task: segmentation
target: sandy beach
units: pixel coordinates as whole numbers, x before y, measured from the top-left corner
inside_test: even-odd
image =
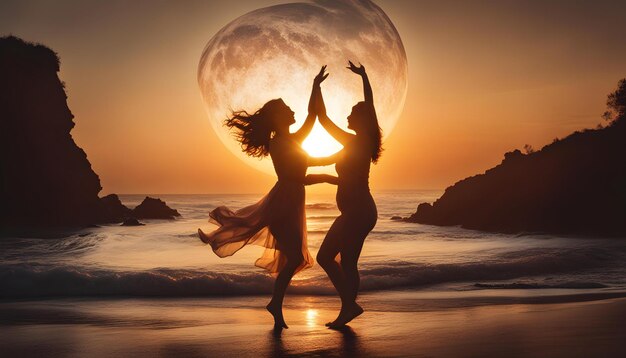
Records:
[[[272,331],[270,317],[262,307],[267,297],[252,297],[173,299],[75,299],[69,300],[6,302],[0,304],[0,345],[5,356],[76,357],[131,356],[136,357],[179,356],[191,357],[200,356],[226,357],[233,356],[348,356],[429,357],[454,356],[563,357],[619,357],[626,348],[626,298],[608,298],[617,294],[529,299],[528,302],[554,301],[559,303],[508,303],[505,298],[498,304],[485,304],[489,299],[479,299],[463,307],[432,307],[429,300],[415,300],[415,293],[363,294],[362,301],[367,311],[344,330],[336,331],[325,328],[324,323],[334,317],[338,305],[334,297],[291,296],[286,303],[285,315],[290,328],[278,334]]]

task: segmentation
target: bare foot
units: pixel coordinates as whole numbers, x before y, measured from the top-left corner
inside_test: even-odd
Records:
[[[332,322],[326,323],[326,327],[327,326],[332,329],[335,329],[343,327],[348,323],[363,313],[364,311],[362,307],[356,303],[354,304],[345,309],[342,309],[337,318]]]
[[[266,307],[268,311],[273,317],[275,322],[274,323],[274,330],[282,330],[283,328],[287,329],[289,328],[284,320],[282,312],[282,308],[270,302]]]
[[[209,241],[206,234],[200,229],[198,229],[198,234],[201,240],[206,244],[210,243],[209,242]]]

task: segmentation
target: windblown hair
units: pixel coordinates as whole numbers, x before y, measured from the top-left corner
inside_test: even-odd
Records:
[[[366,135],[369,136],[372,145],[372,149],[371,162],[376,164],[381,155],[383,150],[382,143],[382,130],[378,122],[376,112],[374,107],[369,105],[365,102],[360,102],[354,107],[358,107],[360,111],[367,116],[365,128],[367,132]]]
[[[268,101],[262,108],[251,114],[244,110],[237,111],[233,111],[231,116],[224,121],[224,125],[231,129],[235,129],[234,137],[241,143],[242,151],[250,156],[262,158],[269,154],[269,144],[274,130],[272,120],[273,109],[280,99]]]

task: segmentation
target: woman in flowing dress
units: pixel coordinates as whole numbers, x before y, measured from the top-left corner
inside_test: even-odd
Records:
[[[365,238],[374,227],[377,220],[377,208],[369,189],[369,172],[371,163],[376,163],[382,152],[381,133],[374,106],[371,86],[363,65],[357,67],[350,60],[348,69],[362,77],[365,100],[356,104],[348,118],[348,128],[353,130],[355,134],[348,133],[335,125],[327,115],[321,94],[321,89],[317,97],[316,111],[321,124],[344,148],[333,156],[324,158],[325,165],[335,161],[338,177],[323,175],[308,175],[310,183],[326,182],[338,185],[336,199],[341,214],[334,222],[326,235],[317,255],[317,260],[328,275],[341,298],[342,306],[338,317],[325,325],[335,328],[343,326],[362,313],[363,309],[356,301],[360,280],[357,264]]]
[[[268,194],[255,204],[233,212],[225,207],[219,207],[210,212],[210,222],[220,226],[214,231],[206,234],[199,228],[198,233],[203,242],[211,245],[212,250],[220,257],[231,256],[245,245],[254,244],[266,247],[262,256],[254,264],[265,269],[276,276],[272,299],[266,307],[273,317],[276,329],[289,328],[283,319],[282,306],[285,292],[294,274],[313,265],[313,259],[308,250],[306,236],[305,197],[304,187],[307,167],[317,163],[310,161],[301,147],[301,143],[309,134],[315,121],[314,105],[320,84],[327,76],[324,65],[313,81],[313,88],[309,104],[309,113],[302,127],[296,133],[289,133],[289,127],[295,122],[294,113],[281,99],[270,100],[258,110],[251,114],[245,111],[237,111],[225,121],[225,125],[234,130],[244,152],[252,157],[261,157],[270,156],[278,178],[277,182]]]

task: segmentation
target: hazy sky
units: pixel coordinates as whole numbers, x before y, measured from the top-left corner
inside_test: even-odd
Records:
[[[403,116],[385,143],[385,152],[378,165],[372,167],[372,189],[444,188],[465,177],[484,171],[500,162],[504,153],[528,143],[538,148],[577,129],[593,127],[602,122],[606,96],[626,74],[626,1],[567,1],[376,1],[395,24],[402,38],[409,62],[409,88]],[[276,179],[247,166],[227,150],[215,135],[206,116],[196,79],[197,64],[205,44],[219,29],[237,17],[255,9],[288,1],[4,1],[0,2],[0,35],[11,34],[49,46],[61,56],[61,80],[66,82],[69,106],[75,116],[74,140],[85,150],[104,187],[103,193],[227,193],[267,191]]]

